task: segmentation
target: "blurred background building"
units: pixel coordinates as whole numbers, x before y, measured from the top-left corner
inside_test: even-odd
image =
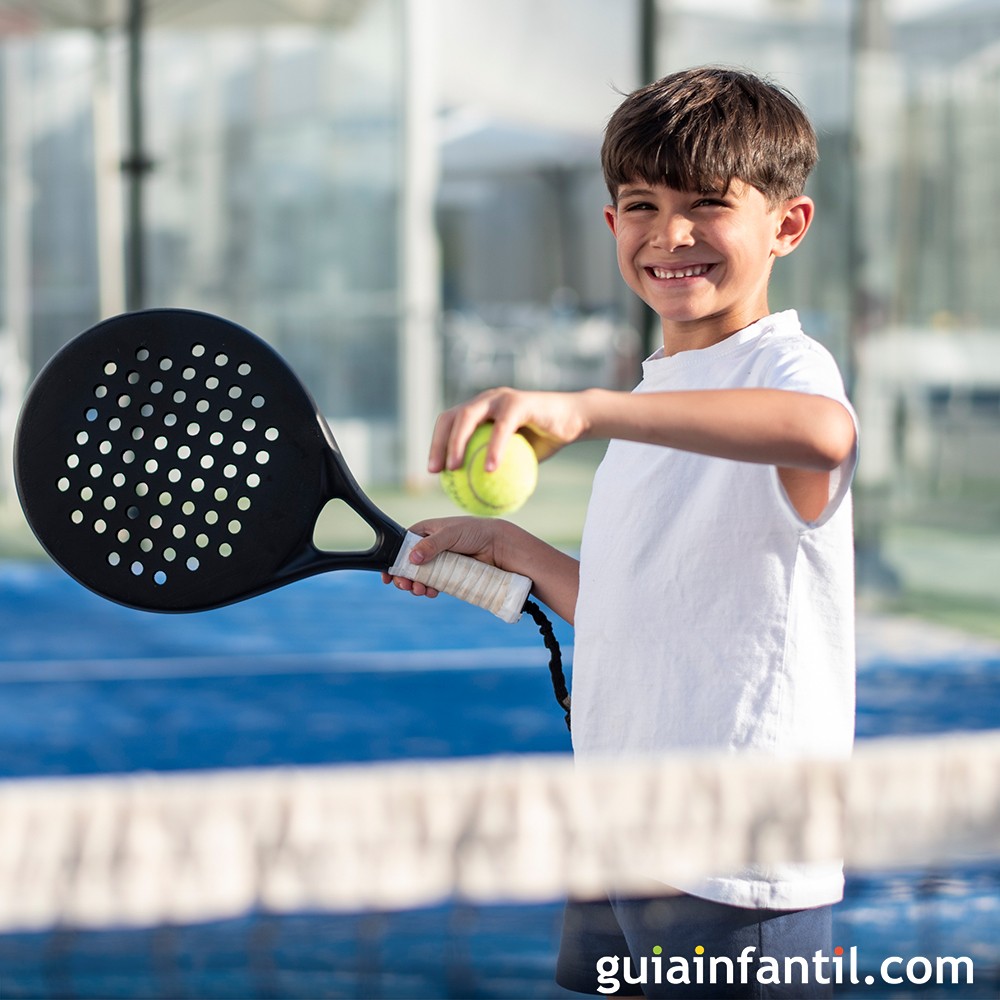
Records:
[[[842,362],[865,426],[857,516],[863,578],[1000,607],[1000,175],[1000,4],[995,0],[327,0],[0,0],[0,490],[11,500],[10,445],[23,387],[58,346],[103,316],[141,306],[182,306],[224,313],[271,341],[304,376],[363,482],[418,486],[433,417],[440,406],[500,381],[526,387],[631,386],[653,337],[650,319],[621,283],[600,210],[606,200],[597,160],[603,125],[623,93],[665,72],[704,62],[743,66],[770,76],[799,96],[818,126],[822,160],[810,183],[820,214],[806,244],[775,271],[771,306],[799,308],[807,330],[830,347]],[[942,584],[943,547],[967,545],[977,559]]]

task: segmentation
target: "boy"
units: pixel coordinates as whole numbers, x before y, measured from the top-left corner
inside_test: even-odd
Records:
[[[793,311],[769,315],[767,288],[772,264],[798,247],[813,219],[813,203],[802,191],[816,157],[815,134],[799,105],[782,90],[748,74],[707,67],[675,74],[629,95],[608,122],[601,159],[612,202],[604,210],[624,280],[660,317],[664,345],[644,364],[643,381],[631,392],[542,393],[495,389],[441,415],[434,430],[429,469],[459,466],[466,441],[478,423],[495,421],[486,468],[498,459],[512,431],[526,428],[541,458],[583,437],[612,439],[595,479],[579,562],[507,522],[458,518],[425,521],[413,529],[426,537],[411,555],[419,563],[448,548],[532,577],[537,597],[575,626],[572,741],[578,757],[700,749],[810,756],[847,756],[854,736],[853,555],[849,486],[856,459],[856,426],[836,365],[828,353],[803,333]],[[665,956],[738,955],[748,947],[773,957],[830,955],[830,906],[843,895],[840,866],[789,866],[701,880],[653,902],[620,899],[568,906],[557,977],[568,989],[596,993],[595,963],[603,955],[646,957],[659,944]],[[704,986],[707,996],[760,996],[752,971],[747,984]],[[826,986],[796,982],[786,986],[788,997],[821,996]],[[697,987],[650,986],[646,995],[694,996]],[[395,579],[400,588],[426,595],[424,586]]]

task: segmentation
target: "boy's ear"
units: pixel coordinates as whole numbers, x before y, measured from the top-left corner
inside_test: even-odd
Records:
[[[811,198],[804,195],[787,200],[783,206],[773,250],[775,256],[784,256],[792,252],[805,236],[814,216],[814,204]]]
[[[604,218],[606,223],[614,236],[617,237],[617,211],[616,206],[608,204],[604,208]]]

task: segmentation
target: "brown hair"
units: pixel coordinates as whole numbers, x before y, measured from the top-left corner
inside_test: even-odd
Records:
[[[725,68],[705,67],[672,74],[629,94],[608,120],[601,156],[605,180],[614,202],[621,185],[638,181],[653,184],[664,183],[673,189],[697,191],[726,190],[736,177],[760,190],[772,206],[803,193],[807,176],[818,159],[815,131],[795,97],[776,85],[751,74]]]

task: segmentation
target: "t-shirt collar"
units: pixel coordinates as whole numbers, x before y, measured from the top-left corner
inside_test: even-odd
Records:
[[[649,375],[651,366],[659,369],[712,361],[756,339],[765,332],[779,327],[800,329],[797,313],[794,308],[768,315],[707,348],[684,351],[666,357],[662,345],[642,363],[644,375]]]

